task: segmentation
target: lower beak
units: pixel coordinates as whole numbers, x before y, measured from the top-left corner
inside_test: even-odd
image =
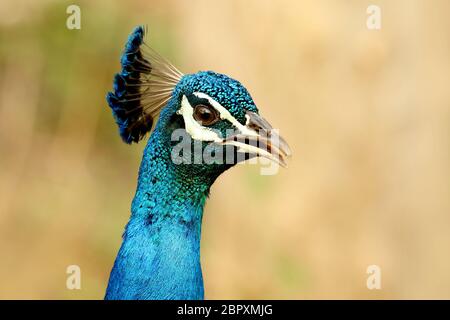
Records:
[[[291,151],[287,143],[279,134],[278,130],[273,128],[264,118],[253,112],[248,111],[246,115],[247,121],[245,127],[245,131],[241,132],[230,136],[223,140],[223,145],[232,145],[238,147],[238,151],[241,152],[252,155],[266,158],[279,164],[284,167],[287,167],[287,160],[291,155]]]

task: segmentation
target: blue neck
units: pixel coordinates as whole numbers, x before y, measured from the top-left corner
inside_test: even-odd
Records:
[[[148,142],[140,168],[137,191],[132,205],[132,214],[123,236],[123,242],[111,273],[105,299],[203,299],[204,295],[203,282],[200,261],[200,248],[201,224],[205,200],[215,177],[199,176],[186,174],[184,165],[176,165],[171,161],[169,148],[158,148],[170,144],[169,135],[157,127]]]

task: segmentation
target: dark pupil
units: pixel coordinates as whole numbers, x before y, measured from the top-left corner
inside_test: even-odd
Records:
[[[208,120],[212,118],[212,114],[210,110],[206,108],[202,107],[200,107],[199,110],[199,115],[201,120]]]
[[[214,121],[215,117],[215,115],[213,111],[211,110],[206,106],[202,105],[198,105],[195,109],[195,116],[196,120],[201,122],[204,124],[208,124],[213,121]]]

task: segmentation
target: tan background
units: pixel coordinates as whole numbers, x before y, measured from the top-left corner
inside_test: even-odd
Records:
[[[290,142],[294,155],[288,168],[275,176],[260,176],[258,167],[244,164],[226,173],[215,184],[205,212],[202,242],[202,259],[207,298],[445,298],[450,299],[450,205],[449,201],[450,73],[450,1],[403,0],[387,1],[338,0],[282,1],[257,0],[190,1],[77,1],[82,11],[82,30],[72,31],[65,29],[66,8],[72,1],[1,0],[0,4],[0,298],[102,299],[133,195],[143,144],[131,146],[122,144],[103,96],[111,87],[113,74],[119,70],[119,57],[128,33],[138,24],[149,24],[151,44],[187,73],[208,69],[222,72],[240,80],[250,90],[261,111]],[[65,268],[72,263],[82,267],[82,291],[67,291]],[[382,30],[370,32],[366,27],[366,7],[372,3],[382,6]],[[382,269],[382,290],[372,292],[366,288],[366,268],[373,263]]]

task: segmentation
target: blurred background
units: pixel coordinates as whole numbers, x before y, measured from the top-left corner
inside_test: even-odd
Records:
[[[271,299],[355,298],[360,299],[450,298],[450,151],[450,19],[450,4],[447,0],[348,1],[330,0],[246,0],[161,0],[111,1],[1,0],[0,11],[0,298],[49,299],[103,299],[110,270],[121,242],[121,234],[128,219],[144,144],[129,146],[122,143],[104,96],[111,89],[113,75],[120,69],[119,58],[129,32],[138,24],[148,24],[151,45],[187,74],[206,69],[228,74],[242,82],[249,90],[263,114],[285,137],[294,151],[288,168],[273,176],[262,176],[256,165],[240,165],[221,176],[212,189],[203,219],[202,259],[206,298]],[[73,264],[81,266],[81,290],[66,290],[66,266]],[[75,3],[81,7],[81,30],[66,29],[66,7]],[[382,30],[367,30],[367,7],[372,3],[381,6]],[[367,267],[374,264],[381,267],[381,290],[366,289]]]

